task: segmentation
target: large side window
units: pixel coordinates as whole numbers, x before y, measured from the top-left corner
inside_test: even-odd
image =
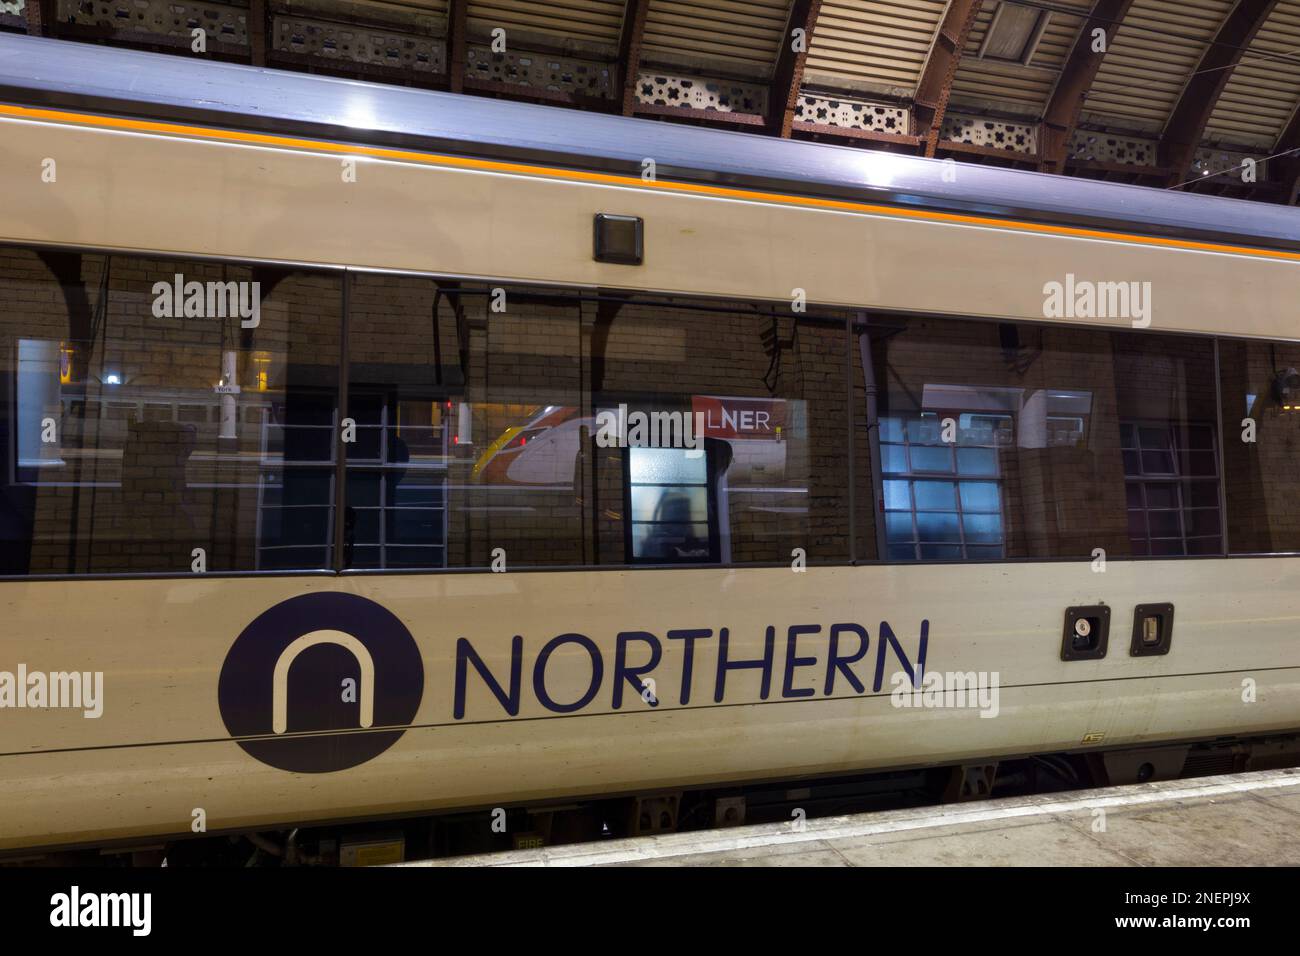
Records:
[[[806,319],[733,304],[707,305],[518,288],[497,289],[446,281],[359,274],[352,277],[349,298],[348,416],[357,424],[357,441],[347,445],[348,498],[345,519],[345,566],[359,568],[516,567],[791,562],[800,548],[806,562],[847,559],[848,439],[844,318]]]
[[[6,247],[0,256],[0,574],[672,565],[998,560],[1109,556],[1159,557],[1300,551],[1300,510],[1291,508],[1291,466],[1300,448],[1300,345],[1222,340],[1219,346],[1221,409],[1214,400],[1215,343],[1202,338],[1048,325],[851,313],[796,314],[774,306],[653,296],[485,286],[453,280],[353,273],[346,294],[341,273]],[[346,408],[339,412],[340,329],[347,328]]]
[[[1261,341],[1220,340],[1220,364],[1222,404],[1224,477],[1227,502],[1229,550],[1234,553],[1300,553],[1300,500],[1297,496],[1296,463],[1300,461],[1300,349],[1299,344]]]
[[[607,295],[584,311],[584,330],[590,482],[584,493],[585,509],[596,531],[592,561],[598,564],[664,564],[842,562],[849,558],[847,332],[845,315],[812,316],[741,304],[642,298],[631,302]]]
[[[0,388],[0,429],[5,459],[0,511],[4,574],[228,571],[329,568],[341,283],[334,276],[200,262],[8,249],[0,253],[0,348],[4,357]]]
[[[350,277],[348,415],[357,425],[356,441],[346,444],[347,478],[344,567],[370,569],[563,566],[583,564],[582,464],[579,439],[584,430],[579,363],[579,302],[573,294],[481,287],[460,282],[358,273]]]
[[[856,410],[876,438],[878,467],[858,476],[859,487],[868,486],[883,522],[859,522],[859,535],[875,536],[878,553],[893,561],[1025,559],[1091,556],[1098,548],[1113,556],[1164,556],[1220,553],[1222,545],[1213,389],[1213,342],[1193,338],[970,320],[869,316],[854,323],[863,358],[854,375],[876,388],[876,403]],[[871,541],[865,541],[858,553],[871,553]]]

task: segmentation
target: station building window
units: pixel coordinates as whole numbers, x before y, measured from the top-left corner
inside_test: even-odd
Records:
[[[1217,454],[1213,427],[1203,424],[1172,427],[1166,423],[1127,422],[1121,425],[1131,543],[1135,555],[1161,556],[1219,554],[1222,550]]]
[[[632,447],[626,452],[628,493],[626,526],[630,539],[628,552],[632,560],[663,563],[717,561],[719,523],[715,499],[716,477],[705,449],[692,450],[667,448]]]
[[[1090,556],[1098,548],[1113,556],[1217,553],[1222,549],[1215,445],[1214,344],[1211,340],[1130,332],[936,318],[869,316],[854,322],[862,360],[854,369],[862,380],[864,428],[877,434],[879,469],[859,482],[884,519],[881,525],[859,522],[859,535],[875,535],[877,550],[889,560],[1035,559]],[[865,398],[876,394],[874,422]],[[870,553],[872,542],[860,540],[859,553]]]
[[[455,443],[460,440],[465,378],[461,360],[459,318],[447,291],[430,280],[398,276],[356,274],[350,277],[348,318],[348,373],[347,416],[355,425],[355,439],[345,445],[347,484],[344,526],[344,567],[385,569],[411,567],[438,568],[448,566],[449,501],[456,470]]]
[[[906,420],[898,416],[887,416],[880,422],[884,502],[889,557],[899,560],[929,559],[996,558],[1003,557],[1002,504],[995,439],[1010,427],[1010,417],[958,412],[931,412]],[[953,441],[943,441],[943,421],[952,421]]]

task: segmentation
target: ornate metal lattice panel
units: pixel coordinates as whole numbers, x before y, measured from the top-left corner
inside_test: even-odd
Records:
[[[637,102],[650,105],[751,114],[766,114],[767,92],[765,86],[728,80],[676,76],[662,73],[640,72],[638,76],[636,87]]]
[[[1126,165],[1157,166],[1157,143],[1153,140],[1147,140],[1094,131],[1076,129],[1072,138],[1067,159]]]
[[[795,122],[815,123],[820,125],[878,132],[900,134],[908,134],[908,112],[905,108],[863,101],[800,92],[797,99],[794,117]]]
[[[1195,152],[1187,178],[1221,175],[1223,180],[1233,176],[1244,182],[1262,182],[1266,177],[1265,162],[1250,154],[1236,151],[1202,147]]]
[[[1037,154],[1037,129],[1035,125],[949,114],[944,119],[940,133],[940,139],[1026,154]]]
[[[443,39],[362,25],[346,24],[295,16],[275,15],[273,19],[273,49],[277,51],[319,57],[326,59],[425,73],[440,74],[446,72],[446,47]]]
[[[613,69],[611,64],[585,60],[574,57],[508,50],[500,53],[493,53],[489,45],[470,45],[466,48],[466,79],[489,80],[552,92],[611,99],[615,96]]]
[[[181,0],[57,0],[57,17],[62,22],[109,29],[118,34],[144,34],[167,37],[192,42],[192,30],[201,28],[206,32],[208,43],[244,46],[248,44],[247,21],[247,7],[221,3],[198,3]]]
[[[0,0],[0,15],[9,14],[19,16],[25,15],[25,4],[24,0]]]

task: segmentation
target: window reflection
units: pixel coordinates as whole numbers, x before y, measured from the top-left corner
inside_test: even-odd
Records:
[[[629,475],[631,553],[634,559],[664,562],[709,560],[716,554],[711,542],[716,519],[710,498],[710,487],[706,456],[703,450],[630,448],[627,455]]]
[[[801,553],[809,563],[857,560],[958,561],[1110,556],[1164,557],[1300,550],[1292,477],[1300,438],[1300,345],[1223,340],[1220,345],[1222,409],[1215,406],[1215,343],[1191,336],[919,317],[791,314],[748,304],[509,288],[501,302],[492,289],[449,280],[359,274],[351,277],[347,408],[338,410],[342,283],[337,276],[229,264],[9,249],[0,256],[0,448],[0,574],[187,571],[201,551],[204,570],[490,567],[788,563]],[[158,287],[203,291],[194,311],[158,309]],[[239,308],[208,314],[224,289]],[[343,514],[335,514],[339,468],[346,476]]]
[[[875,490],[884,522],[873,523],[878,552],[893,560],[960,560],[1088,556],[1098,547],[1113,555],[1174,555],[1218,553],[1222,548],[1213,390],[1204,388],[1213,368],[1212,342],[1143,334],[935,319],[867,318],[854,328],[880,390],[877,412],[879,475]]]
[[[844,317],[780,315],[726,303],[663,302],[601,302],[595,307],[586,361],[594,428],[601,416],[617,416],[620,444],[592,442],[590,493],[584,503],[595,524],[596,563],[789,563],[798,548],[809,562],[846,560],[849,556],[847,439],[848,416],[844,382],[846,335]],[[697,445],[687,450],[678,439],[687,425]],[[638,433],[636,422],[650,423]]]
[[[1263,553],[1300,552],[1300,510],[1297,506],[1297,463],[1300,459],[1300,379],[1294,370],[1300,365],[1300,343],[1223,340],[1220,346],[1224,470],[1228,546],[1233,553]],[[1182,486],[1184,494],[1197,494],[1197,483]]]
[[[329,567],[332,522],[334,421],[340,286],[336,279],[306,273],[184,261],[8,249],[0,253],[0,345],[9,357],[0,386],[0,427],[13,441],[0,503],[1,562],[6,573],[100,573]]]

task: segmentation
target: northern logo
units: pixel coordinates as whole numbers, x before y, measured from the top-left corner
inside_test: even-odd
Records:
[[[331,772],[357,766],[383,753],[399,739],[416,715],[423,693],[423,664],[414,638],[397,617],[377,603],[355,595],[327,592],[297,596],[276,605],[254,619],[234,642],[223,665],[218,688],[219,709],[228,731],[244,751],[263,763],[288,771],[311,773]]]

